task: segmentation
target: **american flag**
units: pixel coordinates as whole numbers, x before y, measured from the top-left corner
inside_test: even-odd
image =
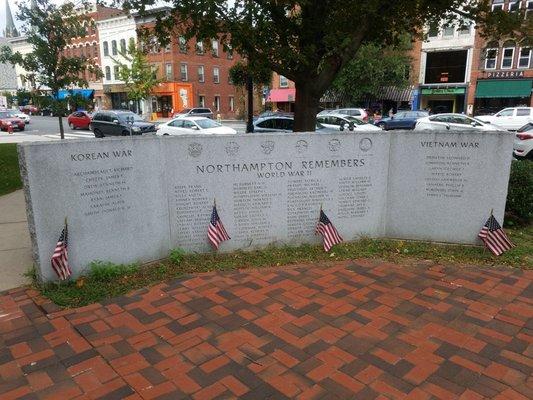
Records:
[[[336,244],[341,243],[343,240],[335,228],[321,208],[319,220],[316,227],[315,234],[319,234],[322,235],[323,239],[324,250],[327,252]]]
[[[211,219],[208,228],[208,239],[213,246],[214,246],[217,250],[221,242],[225,241],[230,239],[230,238],[224,227],[216,209],[216,205],[214,205],[213,210],[211,215]]]
[[[502,254],[506,251],[510,249],[515,246],[509,240],[501,227],[493,215],[491,215],[481,230],[478,235],[484,243],[487,248],[494,254],[498,256]]]
[[[68,245],[68,228],[66,224],[64,229],[63,229],[55,248],[54,253],[51,259],[51,263],[52,267],[58,276],[60,280],[64,280],[68,278],[72,273],[68,261],[68,253],[67,249]]]

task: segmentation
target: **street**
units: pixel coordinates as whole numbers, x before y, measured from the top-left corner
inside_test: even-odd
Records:
[[[24,132],[15,131],[11,135],[4,131],[0,131],[0,143],[12,143],[37,141],[56,140],[60,140],[58,118],[46,116],[31,116],[31,123],[27,125]],[[69,128],[66,118],[63,121],[66,139],[89,139],[94,138],[94,134],[89,130],[77,129],[73,130]],[[236,129],[238,133],[244,133],[246,128],[246,123],[243,121],[223,121],[222,124]],[[155,123],[160,123],[165,122],[162,120]]]

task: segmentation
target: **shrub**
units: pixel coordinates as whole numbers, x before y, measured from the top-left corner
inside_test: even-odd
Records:
[[[179,248],[175,248],[177,249],[172,249],[169,254],[169,259],[173,264],[178,265],[182,262],[183,259],[185,254],[184,250],[183,250]]]
[[[506,223],[509,225],[518,224],[526,225],[532,221],[533,217],[533,162],[526,160],[512,161],[506,207],[506,215],[507,219]]]

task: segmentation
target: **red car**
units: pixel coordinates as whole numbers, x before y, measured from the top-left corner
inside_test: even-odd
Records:
[[[80,128],[81,129],[89,129],[89,125],[91,121],[91,116],[85,111],[76,111],[69,115],[67,119],[69,127],[72,129]]]
[[[20,131],[25,131],[25,122],[21,119],[14,116],[11,112],[7,111],[0,111],[0,129],[3,131],[8,131],[9,126],[12,126],[13,130],[17,129]]]

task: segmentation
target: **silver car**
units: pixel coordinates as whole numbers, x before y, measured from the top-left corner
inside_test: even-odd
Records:
[[[173,118],[192,117],[204,117],[213,119],[213,112],[208,108],[199,107],[195,108],[186,108],[179,112],[174,114]]]

